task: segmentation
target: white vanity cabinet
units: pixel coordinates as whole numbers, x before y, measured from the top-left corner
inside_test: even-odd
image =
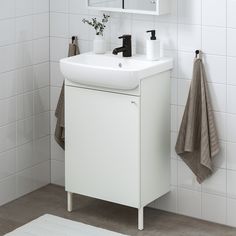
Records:
[[[72,194],[74,193],[125,205],[139,209],[139,229],[143,230],[143,208],[156,199],[165,194],[170,190],[170,72],[169,71],[141,80],[139,87],[134,90],[111,90],[92,87],[88,87],[66,81],[65,97],[66,105],[65,113],[66,115],[66,151],[65,164],[66,190],[68,193],[68,210],[72,211]]]

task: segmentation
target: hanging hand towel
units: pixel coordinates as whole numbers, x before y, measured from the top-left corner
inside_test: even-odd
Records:
[[[200,55],[200,58],[196,58],[194,62],[193,76],[192,80],[189,94],[182,121],[175,149],[176,149],[176,152],[189,167],[197,177],[197,181],[201,183],[213,173],[213,157],[218,154],[220,149],[219,144],[217,132],[214,119],[214,115],[212,109],[209,92],[202,60]]]
[[[65,122],[64,118],[65,114],[64,113],[65,110],[64,105],[65,107],[64,100],[64,90],[65,86],[63,82],[63,84],[55,113],[57,120],[55,131],[55,135],[54,136],[56,141],[61,147],[61,148],[65,149]],[[78,40],[77,37],[72,37],[72,42],[69,46],[69,50],[68,55],[69,57],[74,56],[79,54]]]

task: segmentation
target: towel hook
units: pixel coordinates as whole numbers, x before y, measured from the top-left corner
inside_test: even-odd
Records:
[[[195,52],[195,56],[197,59],[200,54],[200,50],[196,50]]]
[[[76,36],[72,36],[71,40],[72,38],[72,43],[73,43],[78,40],[78,37]]]

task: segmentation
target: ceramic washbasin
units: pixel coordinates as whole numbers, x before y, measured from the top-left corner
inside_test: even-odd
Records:
[[[64,77],[70,81],[83,85],[107,88],[123,90],[130,90],[134,89],[139,85],[141,80],[153,75],[172,69],[173,65],[173,60],[170,58],[163,58],[158,61],[147,61],[145,55],[136,55],[130,58],[123,58],[120,56],[116,56],[108,53],[101,55],[90,53],[85,53],[73,57],[67,58],[60,60],[60,68],[62,73]]]

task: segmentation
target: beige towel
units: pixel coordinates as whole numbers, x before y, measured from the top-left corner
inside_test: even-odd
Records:
[[[57,122],[55,130],[55,134],[54,136],[56,141],[61,147],[61,148],[65,149],[65,122],[64,115],[65,117],[64,110],[65,112],[64,95],[64,90],[65,86],[63,82],[63,84],[55,113],[56,119],[57,117]],[[69,46],[69,49],[68,56],[74,56],[80,53],[79,50],[77,37],[72,37],[72,42]]]
[[[194,62],[193,77],[187,102],[183,117],[182,123],[180,129],[176,145],[176,152],[189,167],[197,177],[197,181],[201,183],[213,173],[213,165],[212,161],[214,156],[219,153],[219,142],[212,109],[205,72],[201,57],[200,58],[196,58]]]

